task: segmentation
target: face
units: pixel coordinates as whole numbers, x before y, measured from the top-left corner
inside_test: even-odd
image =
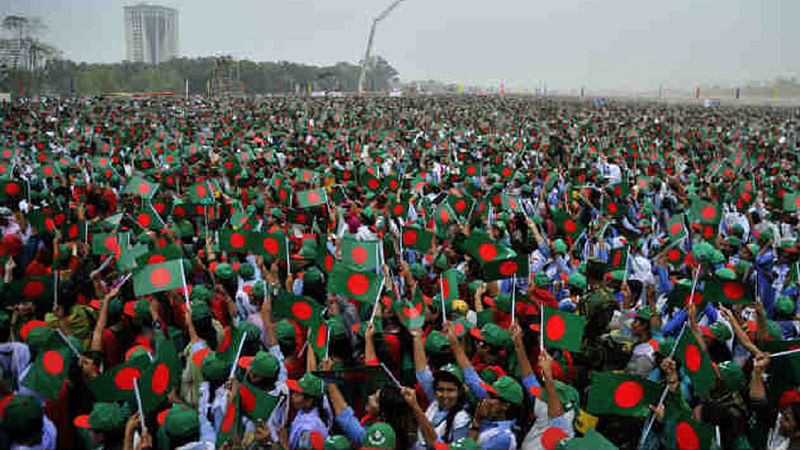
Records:
[[[92,442],[96,444],[99,444],[103,442],[103,440],[104,436],[102,432],[94,431],[96,430],[89,429],[88,431]]]
[[[632,331],[633,335],[638,337],[642,335],[648,331],[648,327],[646,325],[644,320],[637,318],[633,321],[632,327]]]
[[[380,407],[379,400],[381,391],[377,390],[376,392],[369,396],[368,395],[367,402],[365,407],[365,411],[373,415],[377,415],[380,411]]]
[[[793,414],[791,408],[786,408],[781,411],[779,426],[781,435],[787,437],[791,437],[797,433],[797,424]]]
[[[440,409],[444,410],[448,410],[456,406],[459,394],[459,388],[456,383],[448,381],[439,381],[435,386],[435,392],[436,400]]]
[[[296,410],[304,410],[309,409],[309,403],[313,404],[313,400],[307,397],[301,393],[295,391],[291,391],[291,401],[292,407]]]
[[[488,412],[487,414],[489,419],[494,420],[502,420],[505,418],[506,412],[510,407],[510,403],[504,401],[492,395],[487,398]]]

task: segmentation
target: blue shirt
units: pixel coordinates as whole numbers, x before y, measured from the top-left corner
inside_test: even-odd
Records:
[[[311,440],[312,432],[318,433],[327,438],[328,431],[326,426],[319,416],[317,408],[314,408],[308,412],[302,411],[298,411],[289,428],[289,442],[290,448],[294,449],[302,446],[302,448],[311,448]]]

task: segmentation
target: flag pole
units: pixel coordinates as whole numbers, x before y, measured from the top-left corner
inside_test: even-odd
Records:
[[[399,381],[393,374],[385,365],[382,361],[380,365],[384,371],[387,375],[398,388],[402,388],[403,387],[401,383]]]
[[[55,331],[58,335],[75,355],[79,358],[82,357],[80,353],[73,345],[68,339],[61,329],[57,328],[56,327]]]
[[[544,351],[544,315],[545,311],[544,309],[544,305],[540,303],[539,307],[540,315],[540,320],[539,341],[540,353]]]
[[[234,378],[236,367],[243,348],[243,346],[246,340],[246,335],[241,335],[239,345],[234,359],[233,360],[233,364],[229,373],[228,379]]]
[[[186,305],[189,305],[190,302],[189,297],[188,288],[183,268],[183,261],[181,258],[181,268],[180,266],[181,272],[181,278],[183,287],[183,291],[185,299]]]
[[[515,324],[515,313],[516,301],[515,297],[516,287],[516,274],[514,274],[512,278],[512,295],[511,320],[511,324]]]
[[[440,274],[439,278],[440,292],[441,303],[442,311],[441,310],[442,316],[442,320],[443,326],[445,325],[447,321],[445,304],[443,286],[443,282],[441,274]]]
[[[134,377],[133,380],[134,386],[134,390],[136,398],[137,406],[139,411],[141,422],[143,433],[147,433],[147,428],[145,419],[145,415],[143,410],[141,396],[139,387],[138,382],[138,378]]]

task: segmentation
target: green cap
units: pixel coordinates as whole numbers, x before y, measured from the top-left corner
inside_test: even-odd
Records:
[[[294,325],[285,318],[274,325],[274,331],[278,340],[282,342],[285,341],[290,341],[294,342],[296,338],[296,329]]]
[[[729,340],[732,336],[731,330],[725,324],[720,321],[717,321],[708,328],[709,337],[722,342]]]
[[[450,345],[448,339],[440,332],[436,330],[432,330],[428,335],[425,340],[424,347],[427,352],[437,354],[449,354],[450,350]]]
[[[758,255],[760,249],[759,245],[752,243],[751,244],[747,244],[746,247],[754,256]]]
[[[734,361],[726,361],[719,364],[717,367],[723,382],[727,388],[733,391],[739,391],[745,388],[747,384],[746,378],[739,364]]]
[[[241,278],[246,281],[250,280],[254,277],[255,273],[255,269],[251,263],[247,262],[248,263],[241,263],[238,268],[238,273]]]
[[[456,365],[452,363],[448,363],[441,367],[433,374],[435,380],[439,378],[444,380],[451,381],[457,380],[458,383],[464,383],[464,377],[463,373],[460,368]]]
[[[298,255],[304,259],[314,260],[317,256],[317,244],[313,239],[308,239],[303,242],[301,248]]]
[[[519,405],[522,404],[523,398],[523,391],[518,382],[509,376],[502,376],[490,386],[485,384],[482,386],[496,396],[510,403]]]
[[[322,397],[324,390],[324,381],[320,378],[308,372],[298,380],[288,380],[287,385],[289,389],[311,397]]]
[[[212,313],[207,303],[198,301],[193,303],[191,307],[191,313],[192,321],[199,321],[205,318],[212,316]]]
[[[362,448],[367,449],[394,449],[396,446],[396,437],[395,432],[389,424],[380,422],[372,425],[367,429]]]
[[[229,365],[227,361],[220,357],[217,352],[211,352],[204,357],[201,366],[201,371],[204,378],[209,381],[224,381],[228,374]]]
[[[257,352],[251,363],[250,370],[256,375],[263,378],[276,378],[279,368],[279,363],[276,357],[269,353],[262,350]]]
[[[10,431],[23,430],[28,429],[43,418],[43,411],[38,399],[31,396],[16,394],[8,402],[3,413],[2,424],[4,428]]]
[[[233,276],[233,271],[232,266],[228,263],[221,263],[217,265],[215,271],[215,275],[223,280],[230,280]]]
[[[149,316],[150,316],[150,305],[149,301],[144,299],[140,299],[135,303],[133,308],[135,316],[134,319],[137,320],[143,320]]]
[[[580,396],[574,387],[559,380],[554,380],[555,390],[565,412],[577,409],[580,407]],[[532,390],[532,394],[544,402],[547,402],[547,393],[543,386],[538,389]]]
[[[252,294],[253,298],[258,299],[264,299],[266,295],[266,285],[264,280],[258,280],[252,284]]]
[[[240,322],[238,327],[245,337],[246,342],[250,342],[257,341],[260,339],[262,333],[260,328],[256,325],[250,322]]]
[[[417,279],[421,279],[425,277],[428,273],[426,269],[419,263],[414,263],[409,266],[409,270],[412,276]]]
[[[736,236],[729,236],[726,238],[726,242],[731,246],[735,248],[739,248],[740,247],[742,243],[740,238]]]
[[[732,270],[728,268],[721,268],[716,270],[714,274],[718,279],[726,281],[732,281],[736,279],[736,273]]]
[[[193,286],[190,293],[190,301],[195,302],[206,302],[210,300],[213,296],[212,292],[205,286],[201,284],[198,284]]]
[[[580,272],[576,271],[568,276],[568,285],[581,291],[585,290],[587,286],[587,280],[585,276]]]
[[[462,317],[457,319],[453,323],[453,327],[457,337],[460,338],[464,337],[468,333],[469,333],[471,329],[475,328],[475,325],[471,322]]]
[[[551,282],[550,278],[548,277],[546,273],[542,272],[539,272],[535,274],[534,279],[534,283],[537,288],[543,288],[549,286]]]
[[[493,301],[494,305],[497,309],[501,311],[510,313],[512,308],[512,302],[511,295],[507,293],[500,293],[494,297]]]
[[[566,243],[561,239],[556,239],[553,244],[555,252],[558,254],[564,253],[567,251],[568,247]]]
[[[795,310],[795,305],[791,298],[787,296],[780,296],[776,299],[774,309],[775,313],[784,316],[790,316],[794,314]]]
[[[633,313],[629,314],[629,317],[640,319],[649,322],[650,318],[651,320],[652,313],[649,306],[645,306],[637,310]]]
[[[321,281],[322,275],[319,269],[315,267],[311,267],[305,270],[303,279],[304,283],[317,283]]]
[[[194,434],[198,434],[200,430],[200,423],[198,414],[195,410],[181,404],[175,404],[166,415],[163,426],[166,433],[169,437],[180,438],[190,436]]]
[[[782,333],[780,327],[776,321],[772,320],[767,320],[767,330],[769,337],[775,340],[783,340]]]
[[[447,269],[448,265],[447,258],[445,254],[441,252],[436,258],[434,262],[434,266],[439,269],[443,270]]]
[[[471,330],[472,336],[485,342],[489,345],[497,347],[507,347],[512,341],[510,333],[506,330],[493,323],[487,323],[480,329],[475,328]]]
[[[341,435],[328,435],[323,442],[323,450],[348,450],[352,448],[349,440],[345,436]]]
[[[29,331],[25,340],[28,346],[34,349],[42,348],[50,341],[53,336],[53,331],[49,326],[43,323],[41,326],[37,326]]]
[[[130,413],[127,409],[120,406],[114,403],[102,403],[95,403],[91,413],[88,417],[88,428],[100,431],[118,431],[123,429]],[[75,420],[77,421],[82,416],[78,416]]]
[[[449,450],[480,450],[480,446],[472,439],[468,437],[463,437],[449,444]]]

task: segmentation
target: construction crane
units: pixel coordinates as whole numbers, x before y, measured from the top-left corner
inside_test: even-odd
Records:
[[[380,21],[384,20],[398,5],[405,0],[395,0],[392,4],[374,19],[370,31],[368,39],[364,58],[362,62],[361,68],[358,81],[358,93],[361,94],[364,90],[364,86],[366,79],[366,73],[371,57],[373,43],[376,27]]]

